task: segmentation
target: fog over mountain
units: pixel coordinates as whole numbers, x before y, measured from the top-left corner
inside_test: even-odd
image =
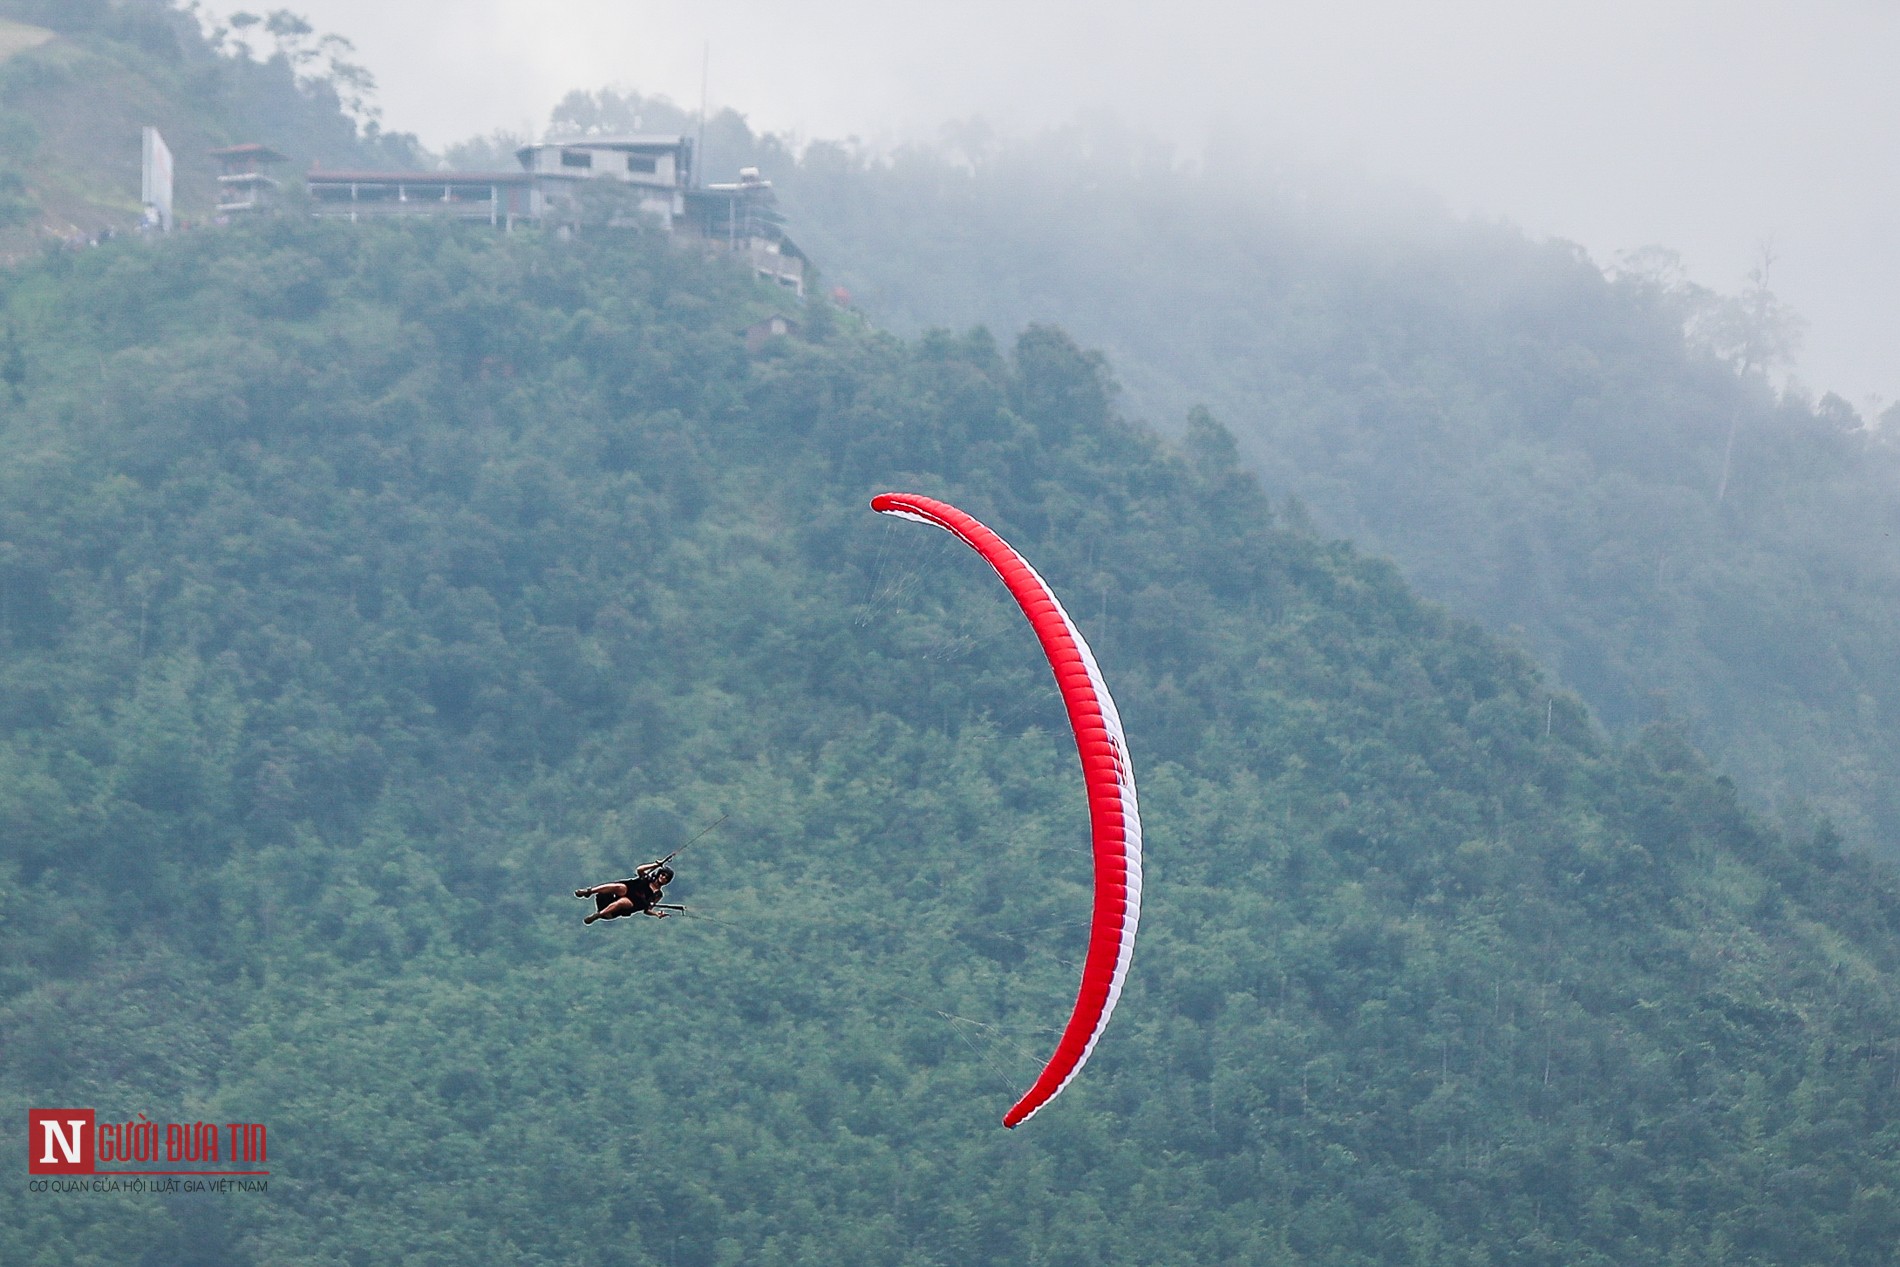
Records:
[[[1870,0],[1815,0],[1811,3],[1605,0],[1530,6],[1475,0],[1429,5],[1363,0],[1318,7],[1195,0],[1173,6],[984,0],[949,6],[826,0],[794,6],[745,0],[662,0],[634,7],[605,0],[412,0],[311,0],[298,6],[320,28],[348,35],[380,80],[387,124],[438,146],[492,129],[537,130],[566,90],[614,85],[696,102],[707,60],[712,102],[743,111],[756,129],[878,143],[934,134],[945,121],[981,115],[1002,130],[1031,130],[1104,109],[1177,141],[1183,154],[1196,154],[1212,129],[1248,131],[1270,152],[1335,162],[1433,191],[1457,211],[1512,220],[1531,233],[1575,240],[1606,264],[1621,250],[1659,242],[1680,250],[1693,277],[1720,290],[1738,290],[1767,243],[1774,257],[1772,286],[1810,322],[1797,376],[1815,391],[1836,390],[1870,415],[1900,392],[1900,246],[1889,212],[1900,177],[1900,121],[1891,69],[1900,46],[1900,9]]]

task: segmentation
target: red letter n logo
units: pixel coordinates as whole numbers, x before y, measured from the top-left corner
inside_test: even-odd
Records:
[[[28,1170],[34,1174],[90,1174],[94,1172],[94,1109],[29,1109]]]

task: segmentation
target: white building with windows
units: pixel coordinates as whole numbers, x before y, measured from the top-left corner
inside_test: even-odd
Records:
[[[639,211],[660,219],[670,228],[685,214],[684,193],[692,185],[693,147],[690,137],[665,135],[608,136],[524,146],[515,153],[524,170],[535,178],[533,213],[537,219],[556,218],[572,203],[582,181],[610,180],[629,185],[639,192]]]
[[[316,215],[342,216],[434,215],[485,220],[510,228],[519,222],[556,226],[592,223],[629,228],[647,225],[668,233],[681,244],[730,253],[744,260],[758,276],[804,295],[807,260],[786,235],[771,183],[750,167],[734,183],[697,184],[693,140],[687,136],[663,135],[588,136],[523,146],[516,151],[519,172],[412,172],[310,171],[305,180]],[[595,194],[608,195],[589,207]]]

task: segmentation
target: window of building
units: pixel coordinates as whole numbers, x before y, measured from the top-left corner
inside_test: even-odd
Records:
[[[593,164],[593,157],[591,153],[585,151],[571,150],[563,150],[561,156],[561,162],[564,167],[579,168],[591,168]]]

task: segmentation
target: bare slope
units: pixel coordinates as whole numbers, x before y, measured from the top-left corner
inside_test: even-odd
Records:
[[[208,42],[195,18],[165,3],[140,0],[50,8],[41,0],[0,0],[0,21],[7,22],[9,56],[0,62],[0,258],[17,259],[55,240],[93,239],[104,229],[129,230],[139,219],[141,130],[158,126],[175,159],[175,210],[187,222],[204,220],[216,206],[214,148],[253,140],[270,146],[289,159],[274,173],[291,183],[314,162],[373,167],[411,164],[416,158],[408,138],[359,129],[341,106],[333,79],[307,61],[296,63],[282,50],[250,56]],[[17,21],[30,14],[46,26]]]

